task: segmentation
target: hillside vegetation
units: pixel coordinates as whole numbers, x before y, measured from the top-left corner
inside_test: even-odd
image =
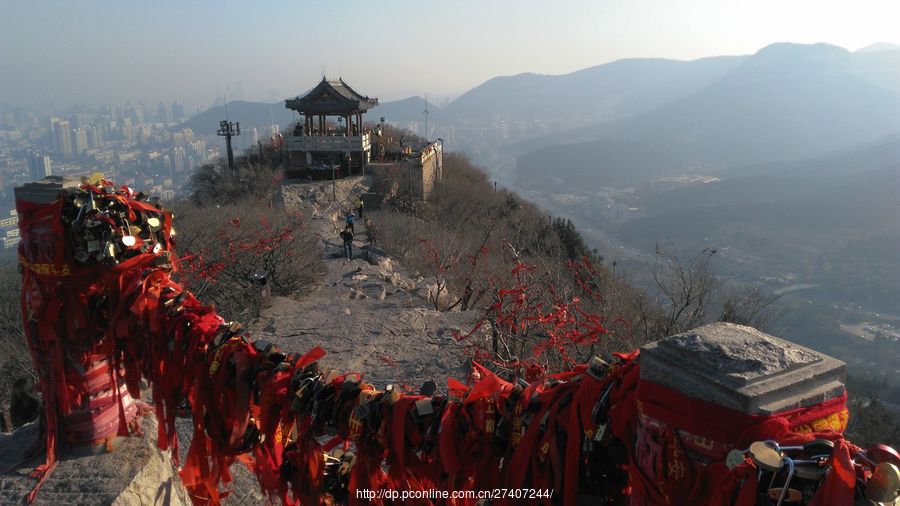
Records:
[[[596,339],[568,343],[564,354],[582,362],[592,355],[631,350],[645,342],[681,332],[711,321],[722,320],[762,326],[771,319],[771,297],[762,293],[723,287],[709,269],[709,251],[685,259],[662,253],[656,266],[653,290],[638,290],[588,247],[571,221],[552,217],[508,190],[495,190],[483,172],[461,155],[447,154],[444,163],[444,178],[427,204],[410,208],[401,192],[384,209],[366,214],[379,246],[422,275],[434,279],[433,303],[438,310],[483,310],[485,324],[494,337],[489,349],[506,360],[520,361],[536,350],[545,351],[544,341],[554,339],[553,332],[546,329],[504,330],[503,321],[553,320],[561,308],[592,316],[602,321],[608,334]],[[553,367],[560,358],[544,358],[543,365]],[[517,302],[504,299],[509,295],[522,299]],[[375,181],[376,187],[390,183]]]

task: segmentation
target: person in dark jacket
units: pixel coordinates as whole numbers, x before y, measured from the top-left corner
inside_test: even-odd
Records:
[[[348,260],[352,260],[352,244],[354,236],[353,231],[351,225],[347,225],[344,230],[340,234],[341,239],[342,237],[344,248],[344,252]]]
[[[355,216],[352,211],[347,211],[346,216],[345,214],[346,226],[350,229],[351,233],[355,232],[354,227],[354,222]]]

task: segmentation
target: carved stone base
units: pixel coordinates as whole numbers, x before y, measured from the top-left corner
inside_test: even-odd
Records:
[[[811,406],[839,396],[843,393],[847,364],[831,357],[761,332],[751,327],[725,323],[717,323],[708,325],[646,345],[641,352],[641,379],[664,385],[691,397],[707,401],[748,414],[766,415],[795,408]]]

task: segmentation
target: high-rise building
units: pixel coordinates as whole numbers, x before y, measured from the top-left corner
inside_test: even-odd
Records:
[[[86,128],[88,132],[88,143],[90,147],[95,148],[101,148],[103,145],[103,136],[100,125],[91,125]]]
[[[191,150],[194,160],[202,162],[207,160],[207,153],[206,142],[202,138],[191,143]]]
[[[183,147],[175,147],[172,151],[173,167],[174,173],[180,173],[184,171],[185,167],[185,151]]]
[[[122,124],[121,133],[124,140],[128,141],[132,140],[133,136],[132,119],[133,118],[127,117],[123,119]]]
[[[77,154],[82,154],[89,148],[88,141],[88,134],[85,128],[76,128],[73,133],[74,143],[74,152]]]
[[[165,125],[170,125],[173,121],[173,115],[171,110],[161,100],[157,106],[157,120]]]
[[[121,106],[117,105],[103,105],[101,108],[101,114],[108,116],[110,121],[116,121],[120,119],[122,115],[122,111]]]
[[[174,122],[182,122],[186,119],[185,114],[184,106],[174,101],[171,106],[171,111]]]
[[[142,104],[132,105],[130,103],[125,105],[125,119],[131,119],[132,125],[137,126],[143,124],[144,120],[144,113]]]
[[[52,175],[50,158],[47,154],[33,153],[29,153],[28,160],[30,176],[32,180],[39,180],[44,178],[44,177]]]
[[[70,126],[68,121],[64,120],[57,120],[53,125],[53,142],[55,151],[63,156],[71,156],[72,152],[72,142]]]

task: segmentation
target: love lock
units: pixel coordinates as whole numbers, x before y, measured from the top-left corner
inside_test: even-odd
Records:
[[[758,441],[751,444],[749,451],[750,457],[759,468],[768,472],[776,473],[782,470],[784,466],[784,461],[782,455],[774,448],[766,442]]]
[[[797,489],[801,491],[805,501],[811,500],[821,484],[825,479],[830,469],[826,464],[826,459],[816,459],[814,460],[800,460],[794,461],[795,467],[795,475],[798,481]]]
[[[725,461],[726,467],[729,469],[733,469],[740,465],[746,463],[746,459],[745,452],[737,449],[732,449],[727,455]]]
[[[127,248],[132,248],[138,245],[140,240],[136,237],[131,235],[126,235],[121,238],[121,243]]]
[[[783,456],[783,462],[788,466],[788,473],[782,488],[772,488],[770,482],[770,488],[768,492],[771,498],[774,499],[773,494],[775,492],[778,496],[778,501],[776,506],[782,506],[789,500],[788,504],[794,503],[799,505],[799,500],[803,498],[801,493],[795,489],[791,489],[790,486],[792,480],[795,472],[794,462],[789,458]],[[798,496],[796,500],[790,499],[796,496]],[[773,483],[775,477],[773,474]]]
[[[803,455],[809,458],[823,457],[828,458],[833,454],[834,446],[834,442],[826,439],[816,439],[803,445]]]
[[[776,506],[782,506],[789,497],[795,493],[789,488],[794,475],[794,464],[793,460],[782,455],[780,451],[776,449],[778,446],[776,442],[770,441],[758,441],[752,443],[748,451],[752,460],[760,470],[771,473],[772,477],[767,488],[767,494],[774,500],[773,495],[778,497],[778,501]],[[786,466],[788,471],[784,484],[779,488],[774,488],[775,479]],[[797,493],[802,497],[798,490]]]
[[[886,462],[881,462],[875,468],[871,477],[866,483],[866,495],[869,500],[879,503],[891,503],[900,497],[900,469],[892,463]]]
[[[432,399],[428,398],[425,399],[421,399],[415,402],[415,408],[418,415],[422,417],[433,414],[434,410],[433,409]]]
[[[356,455],[352,452],[345,452],[341,458],[341,462],[338,473],[342,475],[347,475],[355,464],[357,459],[356,460]]]
[[[385,390],[385,394],[383,398],[384,402],[389,406],[393,406],[401,397],[400,393],[397,388],[393,385],[388,385]]]
[[[777,505],[800,505],[803,498],[803,493],[796,489],[778,488],[773,488],[768,491],[768,498],[772,501],[778,501]]]

